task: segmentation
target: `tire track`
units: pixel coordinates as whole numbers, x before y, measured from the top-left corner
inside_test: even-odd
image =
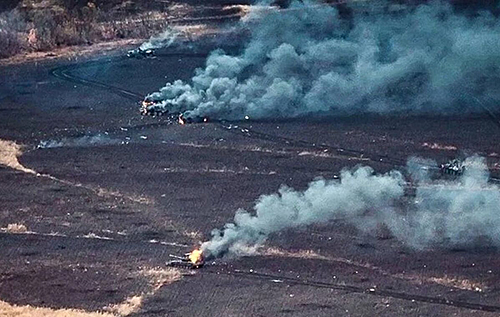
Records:
[[[326,150],[332,152],[336,152],[336,156],[342,156],[348,158],[361,159],[368,161],[392,165],[390,166],[402,167],[406,166],[406,161],[385,155],[379,155],[358,150],[330,145],[325,143],[319,144],[312,143],[307,141],[294,139],[256,131],[247,126],[240,126],[242,129],[235,129],[231,128],[231,125],[224,121],[220,122],[221,127],[233,133],[241,131],[243,135],[249,138],[273,142],[297,147],[310,149],[322,152]]]
[[[49,71],[51,75],[59,79],[70,82],[85,85],[89,87],[105,90],[129,100],[140,102],[144,99],[144,95],[129,90],[114,86],[98,81],[88,79],[70,74],[71,71],[91,66],[99,66],[127,59],[127,57],[119,57],[117,58],[89,61],[82,63],[78,63],[57,67]],[[157,54],[156,56],[174,57],[178,56],[189,57],[205,57],[209,53],[192,53],[188,54],[180,53],[170,53],[168,54]]]
[[[442,297],[438,297],[418,295],[394,291],[374,288],[367,288],[351,285],[344,285],[311,280],[289,277],[271,274],[254,272],[250,273],[239,270],[229,271],[215,271],[208,269],[205,272],[212,274],[234,276],[238,276],[249,279],[268,280],[279,280],[288,282],[293,284],[313,287],[318,288],[331,289],[344,291],[354,293],[372,295],[382,297],[387,297],[409,301],[450,306],[460,308],[490,312],[500,312],[500,306],[490,305],[486,305],[456,300],[449,299]]]
[[[74,65],[70,65],[57,68],[52,70],[51,74],[55,77],[69,82],[81,84],[91,87],[105,90],[109,90],[115,94],[130,100],[136,100],[142,98],[142,95],[131,91],[113,86],[107,85],[103,83],[96,81],[73,76],[68,73],[68,71],[79,68]],[[84,67],[96,65],[101,65],[113,62],[112,61],[90,62],[84,63],[81,67]]]

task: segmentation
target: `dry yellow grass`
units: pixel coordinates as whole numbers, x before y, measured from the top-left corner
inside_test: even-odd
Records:
[[[2,140],[0,138],[0,164],[20,171],[32,174],[38,174],[33,170],[25,167],[19,162],[18,157],[22,155],[22,147],[14,142],[10,141]]]
[[[142,295],[138,295],[126,299],[124,302],[118,304],[112,305],[111,305],[106,309],[110,312],[120,316],[127,316],[133,313],[138,312],[142,305],[143,300],[144,296]]]
[[[82,310],[70,309],[53,309],[47,308],[33,307],[28,305],[24,306],[20,306],[12,305],[4,301],[0,301],[0,317],[113,317],[116,316],[108,313],[94,312],[87,312]]]
[[[8,224],[7,229],[6,227],[5,232],[12,233],[24,233],[28,232],[28,231],[27,227],[23,224],[14,223],[12,224]]]
[[[154,292],[163,286],[170,284],[181,279],[182,277],[181,271],[179,269],[169,268],[162,268],[158,267],[154,268],[143,269],[140,274],[150,279],[150,284],[152,287]]]
[[[155,294],[161,287],[172,283],[181,279],[182,275],[180,270],[172,268],[163,268],[157,267],[155,268],[147,268],[139,271],[138,275],[143,276],[149,279],[149,285],[150,289],[142,294],[130,297],[121,303],[110,305],[106,308],[107,311],[119,316],[128,316],[139,311],[142,306],[144,299]]]
[[[329,258],[321,255],[311,250],[301,250],[294,252],[287,251],[277,248],[273,247],[270,247],[263,249],[258,253],[265,256],[288,257],[293,258],[312,259],[329,260]]]
[[[452,277],[446,276],[440,277],[431,277],[426,279],[427,281],[435,283],[441,285],[449,287],[457,288],[463,290],[473,291],[478,292],[482,292],[486,287],[480,283],[468,280],[469,279],[464,279]]]

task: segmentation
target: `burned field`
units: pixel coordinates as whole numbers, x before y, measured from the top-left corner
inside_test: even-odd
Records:
[[[84,316],[272,316],[281,315],[304,316],[495,316],[500,312],[498,219],[500,150],[497,140],[500,124],[493,105],[477,98],[473,93],[498,91],[489,71],[494,62],[461,63],[460,58],[477,58],[475,54],[449,57],[452,65],[467,66],[471,85],[461,92],[469,97],[465,103],[442,88],[460,86],[461,73],[446,81],[432,72],[443,63],[433,64],[432,53],[417,76],[412,61],[392,73],[375,59],[360,82],[366,88],[359,97],[348,93],[358,78],[330,90],[339,81],[323,71],[330,66],[347,76],[351,52],[364,56],[364,40],[350,52],[344,42],[323,42],[328,29],[311,32],[310,46],[301,51],[301,41],[284,46],[263,34],[253,35],[247,48],[264,47],[270,50],[246,55],[236,44],[207,58],[210,49],[201,45],[195,50],[181,46],[159,49],[140,58],[126,58],[127,50],[108,56],[69,61],[56,60],[32,64],[1,66],[0,88],[0,314]],[[408,110],[427,106],[428,93],[442,101],[437,112],[392,111],[403,100]],[[343,115],[306,115],[331,98]],[[320,54],[322,45],[340,54],[342,61],[328,60]],[[477,22],[487,45],[491,29]],[[408,70],[415,87],[397,77]],[[304,38],[317,11],[305,18]],[[445,108],[457,102],[468,115]],[[288,21],[268,19],[271,30]],[[438,88],[430,87],[421,78],[441,84]],[[225,102],[235,106],[235,113],[226,110]],[[264,114],[253,102],[269,107]],[[428,18],[429,12],[422,10],[420,18]],[[405,37],[396,39],[404,47]],[[318,64],[322,67],[294,67]],[[291,74],[289,83],[282,79]]]
[[[498,252],[490,247],[414,250],[382,231],[370,234],[360,232],[342,218],[271,234],[267,242],[251,256],[217,259],[194,271],[183,268],[171,283],[165,278],[158,282],[144,271],[165,270],[171,254],[183,254],[210,237],[210,231],[231,221],[237,208],[250,208],[260,195],[274,193],[283,183],[300,190],[316,177],[335,179],[343,168],[369,164],[378,172],[404,168],[408,156],[421,155],[440,162],[468,153],[480,153],[486,157],[493,176],[497,175],[499,149],[494,139],[498,128],[490,116],[458,117],[383,117],[369,116],[321,120],[269,120],[265,122],[213,122],[181,126],[163,117],[139,117],[137,109],[138,102],[116,93],[116,89],[87,84],[79,79],[90,80],[138,94],[146,94],[149,87],[162,85],[161,73],[177,78],[186,77],[204,61],[203,57],[172,55],[150,60],[125,60],[118,57],[101,63],[77,64],[63,70],[73,81],[57,78],[50,72],[61,65],[20,66],[3,69],[9,78],[1,83],[7,94],[2,101],[2,136],[25,146],[18,162],[39,175],[7,167],[0,169],[2,181],[1,300],[13,305],[81,309],[88,312],[103,311],[113,314],[148,316],[197,314],[214,315],[353,315],[382,314],[387,316],[458,315],[495,315],[498,310]]]

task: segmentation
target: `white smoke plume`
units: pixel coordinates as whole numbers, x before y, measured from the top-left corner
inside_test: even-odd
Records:
[[[319,5],[317,0],[292,1],[288,10],[251,10],[247,23],[253,35],[240,55],[230,55],[221,50],[216,50],[207,58],[205,67],[196,70],[194,77],[188,82],[177,80],[149,96],[158,101],[170,112],[184,112],[186,116],[206,116],[219,119],[242,119],[246,116],[253,118],[297,117],[309,115],[347,115],[361,113],[451,114],[484,111],[471,97],[500,101],[499,69],[500,64],[500,20],[485,11],[470,17],[455,13],[450,5],[439,2],[431,2],[399,13],[369,14],[354,14],[350,23],[340,17],[335,7]]]
[[[170,46],[174,43],[177,38],[179,34],[179,32],[173,28],[168,27],[161,33],[157,35],[152,36],[147,42],[143,43],[140,47],[141,50],[155,49],[162,48],[166,48]]]
[[[317,223],[323,223],[340,218],[366,234],[374,236],[378,228],[385,227],[391,232],[393,236],[406,245],[420,249],[430,247],[470,246],[481,241],[500,247],[500,187],[488,183],[488,170],[484,159],[479,157],[470,157],[465,162],[467,170],[459,179],[452,181],[432,181],[420,173],[415,196],[405,194],[407,181],[399,171],[394,171],[381,175],[376,175],[370,167],[360,167],[342,172],[339,180],[331,180],[319,179],[311,182],[305,191],[299,191],[283,186],[277,194],[260,196],[251,212],[241,209],[237,211],[233,222],[225,225],[223,229],[212,230],[212,239],[202,244],[202,248],[206,254],[216,257],[228,254],[238,255],[263,243],[270,234],[286,229],[295,228]]]
[[[404,215],[394,217],[386,222],[389,228],[397,238],[411,246],[419,248],[425,248],[433,245],[468,247],[484,243],[498,247],[500,243],[500,192],[499,185],[488,184],[489,174],[485,159],[480,157],[470,157],[464,161],[466,168],[464,174],[456,182],[432,182],[428,179],[426,183],[422,183],[418,186],[415,197]]]

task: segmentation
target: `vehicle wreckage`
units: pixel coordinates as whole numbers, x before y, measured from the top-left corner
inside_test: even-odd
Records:
[[[204,123],[208,122],[208,118],[206,117],[191,116],[187,116],[183,114],[180,114],[178,119],[178,123],[182,125],[196,123]]]
[[[171,115],[175,117],[176,113],[171,113],[164,104],[163,100],[153,99],[152,97],[148,96],[141,102],[140,107],[140,111],[141,115],[145,116],[149,115],[150,116],[158,116]],[[178,123],[182,125],[196,123],[205,123],[209,121],[208,117],[192,116],[180,113],[182,114],[178,114],[178,120],[177,118]]]
[[[162,105],[162,100],[156,100],[149,98],[151,97],[146,97],[141,103],[140,111],[141,115],[145,115],[158,116],[165,115],[169,114],[168,110]]]
[[[127,53],[127,57],[132,58],[143,58],[154,57],[155,55],[155,51],[152,49],[146,49],[136,48],[138,49],[129,50]]]
[[[462,175],[465,171],[466,168],[464,162],[461,162],[463,161],[456,159],[454,159],[446,163],[440,165],[440,169],[443,174],[456,175]]]
[[[196,249],[191,252],[186,254],[183,257],[170,254],[169,256],[175,259],[166,263],[167,266],[184,267],[194,269],[198,269],[204,266],[205,262],[205,258],[202,251],[198,249]]]

